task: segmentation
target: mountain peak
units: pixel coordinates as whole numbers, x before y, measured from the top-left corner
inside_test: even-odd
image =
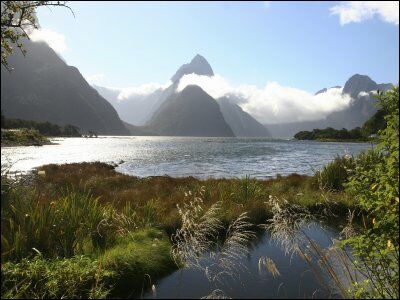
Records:
[[[361,91],[368,92],[375,90],[377,90],[378,86],[376,82],[372,80],[369,76],[365,75],[356,74],[352,76],[346,81],[346,82],[343,89],[343,93],[348,94],[350,94],[352,98],[357,98],[358,95]]]
[[[195,63],[204,63],[208,64],[208,62],[202,55],[198,54],[195,55],[197,56],[194,56],[190,63],[192,64]]]
[[[210,65],[206,59],[198,53],[191,61],[190,63],[185,64],[180,67],[171,79],[174,83],[179,81],[181,77],[185,75],[195,73],[193,74],[202,75],[213,76],[214,74],[212,69]]]

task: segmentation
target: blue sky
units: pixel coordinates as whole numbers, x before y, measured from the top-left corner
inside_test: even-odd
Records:
[[[216,73],[224,77],[233,85],[249,84],[261,87],[274,80],[281,85],[301,89],[312,93],[324,87],[342,85],[354,73],[367,74],[377,82],[399,82],[399,35],[398,14],[388,9],[362,12],[349,8],[346,12],[346,3],[336,2],[171,2],[164,3],[150,2],[145,3],[121,2],[69,2],[76,18],[67,10],[56,8],[50,10],[43,8],[38,11],[39,22],[53,42],[62,44],[59,51],[68,64],[76,66],[88,78],[97,78],[100,85],[121,87],[135,86],[151,82],[164,83],[173,75],[177,68],[198,53],[207,59]],[[343,15],[331,13],[334,6],[343,8]]]

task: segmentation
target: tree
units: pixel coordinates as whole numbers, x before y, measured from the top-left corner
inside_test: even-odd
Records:
[[[13,45],[16,45],[22,52],[25,56],[25,51],[21,41],[24,37],[29,39],[29,32],[39,27],[38,21],[36,15],[36,9],[39,7],[49,7],[56,6],[68,8],[73,13],[72,9],[68,6],[67,6],[65,1],[1,1],[1,63],[9,72],[11,69],[8,64],[8,58],[13,52]]]
[[[360,210],[363,214],[364,228],[362,228],[360,234],[346,241],[352,248],[353,253],[364,266],[363,270],[368,280],[365,284],[372,285],[373,289],[366,289],[362,286],[359,290],[361,296],[398,299],[399,295],[399,165],[399,91],[398,86],[384,93],[379,93],[378,98],[384,112],[385,127],[379,131],[379,143],[376,148],[357,158],[355,167],[346,188],[348,192],[355,196]]]
[[[2,129],[5,125],[5,117],[2,110],[1,111],[1,127]]]

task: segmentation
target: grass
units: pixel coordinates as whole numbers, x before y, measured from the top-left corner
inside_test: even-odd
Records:
[[[355,161],[353,157],[347,156],[341,157],[337,156],[334,160],[325,166],[322,170],[317,172],[315,176],[321,189],[333,191],[343,191],[345,187],[344,188],[344,184],[348,181],[349,176],[351,172],[355,167]]]
[[[150,282],[173,271],[178,267],[170,255],[171,245],[168,235],[163,231],[153,228],[156,221],[156,202],[150,201],[138,209],[144,218],[139,218],[135,208],[130,201],[116,207],[112,202],[100,203],[100,198],[87,191],[81,191],[67,188],[50,192],[45,200],[33,182],[25,185],[23,181],[18,184],[2,176],[1,213],[2,297],[9,298],[69,298],[126,297],[130,295],[138,296],[144,288],[148,288]]]
[[[104,298],[108,296],[109,290],[105,287],[105,283],[114,273],[102,270],[98,261],[84,256],[78,256],[71,258],[58,258],[50,260],[38,256],[32,259],[23,258],[19,263],[7,262],[2,264],[1,269],[1,292],[2,298],[11,299],[18,299],[41,298],[39,299],[54,298],[58,299],[69,298],[88,299]]]
[[[171,248],[171,244],[169,239],[164,232],[153,228],[149,228],[138,232],[132,233],[118,239],[115,246],[105,251],[100,256],[103,266],[107,270],[112,270],[114,275],[110,284],[114,284],[112,297],[120,297],[128,295],[139,295],[147,288],[151,286],[156,279],[166,275],[178,267],[175,263],[170,254]]]
[[[16,262],[9,261],[2,263],[1,270],[2,285],[1,290],[2,298],[97,298],[138,296],[157,279],[168,274],[178,268],[171,256],[171,242],[164,232],[151,228],[146,228],[130,233],[118,238],[112,247],[107,248],[103,251],[92,251],[85,255],[75,255],[69,258],[63,257],[45,258],[38,250],[36,256],[29,258],[24,258]]]
[[[317,180],[313,177],[295,174],[284,177],[279,176],[275,179],[259,180],[250,178],[236,179],[213,179],[199,180],[192,177],[181,178],[159,177],[138,178],[116,172],[112,166],[103,163],[96,162],[59,165],[49,165],[39,168],[45,172],[46,176],[35,178],[34,185],[43,203],[50,203],[54,196],[61,196],[64,190],[73,187],[76,192],[89,192],[103,204],[110,204],[119,209],[129,203],[137,214],[138,219],[159,227],[171,234],[180,226],[180,219],[178,214],[177,205],[182,205],[187,191],[197,192],[204,188],[204,194],[203,198],[205,207],[209,207],[214,203],[221,201],[222,208],[220,217],[226,225],[243,212],[248,212],[251,222],[258,224],[262,223],[271,215],[271,211],[266,209],[265,203],[270,195],[282,197],[291,202],[307,206],[311,209],[316,209],[328,199],[332,203],[337,203],[338,210],[347,212],[347,208],[353,206],[352,200],[343,193],[328,190],[321,192]]]
[[[23,128],[18,130],[7,130],[1,129],[1,146],[29,146],[33,145],[36,146],[40,146],[46,144],[50,144],[50,141],[44,136],[34,129],[27,129]]]
[[[291,204],[300,206],[314,212],[333,205],[337,212],[344,212],[354,204],[344,193],[334,190],[321,190],[317,178],[295,174],[268,180],[258,180],[247,177],[240,179],[215,179],[199,180],[192,177],[182,178],[160,177],[139,178],[115,172],[113,165],[96,162],[58,165],[48,165],[41,167],[38,173],[30,176],[26,184],[16,184],[2,175],[1,214],[2,296],[14,298],[33,297],[67,298],[114,297],[139,296],[158,279],[171,272],[194,257],[192,252],[179,249],[179,256],[171,257],[174,253],[170,239],[180,233],[187,232],[179,240],[184,242],[183,247],[204,240],[210,232],[209,220],[218,220],[218,228],[211,234],[225,236],[222,240],[222,254],[214,264],[228,273],[234,274],[229,257],[245,252],[240,242],[248,239],[250,229],[272,217],[274,208],[267,203],[270,197],[279,197]],[[201,208],[187,206],[188,200],[201,201]],[[193,209],[200,209],[197,222],[194,218]],[[211,281],[216,286],[219,278],[215,275]],[[186,228],[184,215],[191,225]],[[194,224],[201,226],[194,231]],[[242,237],[242,228],[246,229]]]

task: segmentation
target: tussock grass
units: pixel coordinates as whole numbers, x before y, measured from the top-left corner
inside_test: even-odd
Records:
[[[179,214],[182,220],[182,226],[172,238],[173,242],[172,254],[175,260],[179,264],[202,271],[211,284],[213,291],[204,298],[225,297],[222,287],[226,284],[228,278],[240,281],[240,272],[247,268],[242,263],[244,257],[248,254],[250,241],[255,238],[255,234],[252,230],[253,226],[250,222],[246,213],[242,213],[228,225],[225,236],[218,240],[220,230],[224,228],[222,221],[218,216],[221,209],[220,202],[213,204],[210,208],[206,209],[202,198],[205,193],[203,188],[195,193],[190,192],[186,194],[186,201],[182,207],[179,207]]]
[[[272,215],[271,210],[266,209],[265,203],[270,195],[277,197],[283,197],[291,203],[295,203],[314,209],[318,209],[325,203],[327,198],[336,203],[339,213],[346,213],[348,208],[353,206],[353,200],[345,194],[327,190],[322,193],[313,177],[295,174],[284,177],[279,176],[275,179],[259,180],[246,177],[242,179],[213,179],[199,180],[192,177],[183,178],[159,177],[140,178],[118,173],[109,165],[97,162],[61,165],[48,165],[40,168],[45,171],[46,176],[36,178],[34,184],[40,195],[40,202],[49,203],[54,195],[61,195],[62,191],[73,186],[75,191],[88,191],[95,197],[99,197],[99,202],[103,204],[111,203],[118,210],[130,203],[132,209],[136,211],[138,218],[149,224],[161,227],[171,235],[182,225],[178,213],[177,204],[182,206],[185,200],[185,191],[199,191],[202,187],[204,191],[202,198],[206,209],[215,203],[220,202],[221,208],[220,217],[225,227],[242,213],[247,212],[252,223],[261,224]]]
[[[129,295],[133,295],[138,296],[147,288],[152,286],[153,282],[157,279],[168,274],[177,268],[177,266],[171,255],[171,243],[167,235],[161,231],[153,228],[149,228],[121,236],[116,242],[115,246],[108,249],[100,255],[99,259],[103,264],[103,268],[112,271],[114,275],[109,283],[113,286],[112,297],[121,297]]]
[[[344,157],[337,156],[333,161],[328,164],[320,171],[315,174],[319,187],[324,190],[335,191],[341,191],[345,189],[344,185],[348,180],[350,174],[355,167],[355,161],[354,157],[348,156],[342,156]]]
[[[58,258],[50,260],[44,258],[39,255],[32,259],[23,258],[19,263],[10,262],[2,263],[1,270],[1,292],[2,298],[9,299],[24,299],[35,298],[44,299],[48,298],[63,299],[67,298],[88,299],[106,298],[109,293],[109,289],[104,286],[107,279],[113,276],[112,272],[103,270],[99,261],[82,256],[65,259],[66,258]]]

